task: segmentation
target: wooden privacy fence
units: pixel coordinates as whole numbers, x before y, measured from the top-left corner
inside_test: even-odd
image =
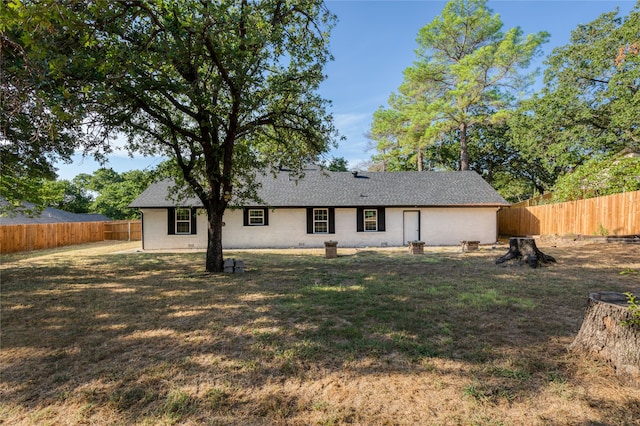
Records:
[[[504,235],[518,236],[533,235],[635,235],[640,234],[640,191],[636,191],[595,198],[561,203],[527,207],[513,207],[500,210],[498,214],[499,234]]]
[[[104,236],[104,240],[116,240],[137,241],[141,240],[141,221],[138,220],[134,221],[121,220],[123,221],[117,221],[105,222]]]
[[[108,240],[141,240],[141,221],[114,221],[112,222],[79,222],[63,223],[6,225],[0,226],[0,254],[4,254],[50,248]]]

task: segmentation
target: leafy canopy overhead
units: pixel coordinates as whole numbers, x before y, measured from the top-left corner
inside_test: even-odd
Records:
[[[70,161],[72,155],[76,149],[86,149],[98,157],[108,149],[104,135],[94,131],[91,116],[86,112],[82,76],[79,69],[69,69],[66,76],[59,71],[60,66],[69,63],[69,53],[82,48],[82,39],[60,31],[73,11],[56,2],[49,2],[36,10],[27,8],[19,1],[7,1],[0,4],[0,161],[2,167],[2,178],[0,182],[0,196],[9,202],[0,206],[0,214],[10,214],[20,210],[28,210],[23,203],[32,203],[41,208],[50,195],[42,182],[56,178],[56,171],[52,164],[59,161]]]
[[[335,20],[320,0],[293,2],[281,0],[261,0],[182,1],[160,0],[120,2],[93,0],[80,3],[72,0],[11,3],[16,12],[5,26],[23,35],[16,42],[38,46],[37,52],[64,51],[57,61],[49,61],[48,77],[55,76],[82,108],[71,117],[94,119],[101,135],[126,134],[131,151],[171,157],[176,179],[203,202],[209,221],[209,249],[207,253],[207,271],[222,270],[222,216],[231,197],[240,200],[255,197],[255,175],[257,170],[281,166],[301,172],[303,165],[328,150],[336,137],[331,115],[326,112],[327,102],[316,93],[324,78],[323,67],[331,57],[328,46],[328,34]],[[49,18],[53,39],[37,32],[34,37],[24,38],[38,25],[36,17]],[[46,95],[53,98],[59,91],[47,90]],[[73,42],[70,46],[63,44],[67,39]]]
[[[572,32],[569,44],[555,49],[546,61],[545,84],[541,92],[526,102],[510,120],[513,142],[524,157],[543,166],[546,177],[540,184],[548,191],[560,176],[573,170],[591,159],[604,160],[625,150],[637,152],[640,148],[640,31],[640,2],[627,17],[619,17],[617,11],[603,14],[592,22],[579,26]]]

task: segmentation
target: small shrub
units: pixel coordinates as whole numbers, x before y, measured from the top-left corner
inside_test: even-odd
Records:
[[[628,305],[628,309],[630,313],[631,319],[622,321],[622,325],[632,327],[630,326],[640,327],[640,307],[639,302],[635,295],[630,292],[626,292],[625,294],[627,297]]]
[[[598,235],[603,236],[607,236],[609,235],[609,231],[606,227],[605,229],[602,224],[599,224],[598,227],[598,232],[597,230]]]

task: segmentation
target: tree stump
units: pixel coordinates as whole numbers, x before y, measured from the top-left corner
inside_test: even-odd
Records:
[[[529,238],[511,237],[509,241],[509,251],[503,256],[496,260],[496,264],[500,264],[510,260],[515,259],[520,261],[524,260],[530,267],[535,268],[541,263],[545,263],[556,262],[555,258],[540,251],[537,247],[534,238]]]
[[[586,353],[596,358],[609,363],[614,367],[618,376],[623,380],[635,386],[640,388],[640,330],[637,326],[629,325],[623,325],[621,321],[629,321],[632,316],[628,308],[628,302],[625,294],[614,292],[597,292],[589,295],[583,323],[576,337],[569,347],[571,351]]]

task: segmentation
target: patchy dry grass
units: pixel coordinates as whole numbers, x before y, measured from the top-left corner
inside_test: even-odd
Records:
[[[401,250],[339,250],[341,257],[327,261],[319,250],[230,252],[226,255],[245,259],[246,274],[210,275],[203,273],[204,253],[114,253],[129,246],[97,244],[70,249],[2,257],[0,423],[13,424],[233,424],[333,425],[346,424],[511,425],[633,425],[640,419],[640,391],[620,383],[611,368],[566,351],[578,330],[589,291],[640,291],[639,276],[619,273],[628,269],[640,270],[640,246],[608,244],[540,248],[559,259],[559,264],[538,269],[497,266],[493,262],[506,248],[469,254],[441,250],[414,257]]]

